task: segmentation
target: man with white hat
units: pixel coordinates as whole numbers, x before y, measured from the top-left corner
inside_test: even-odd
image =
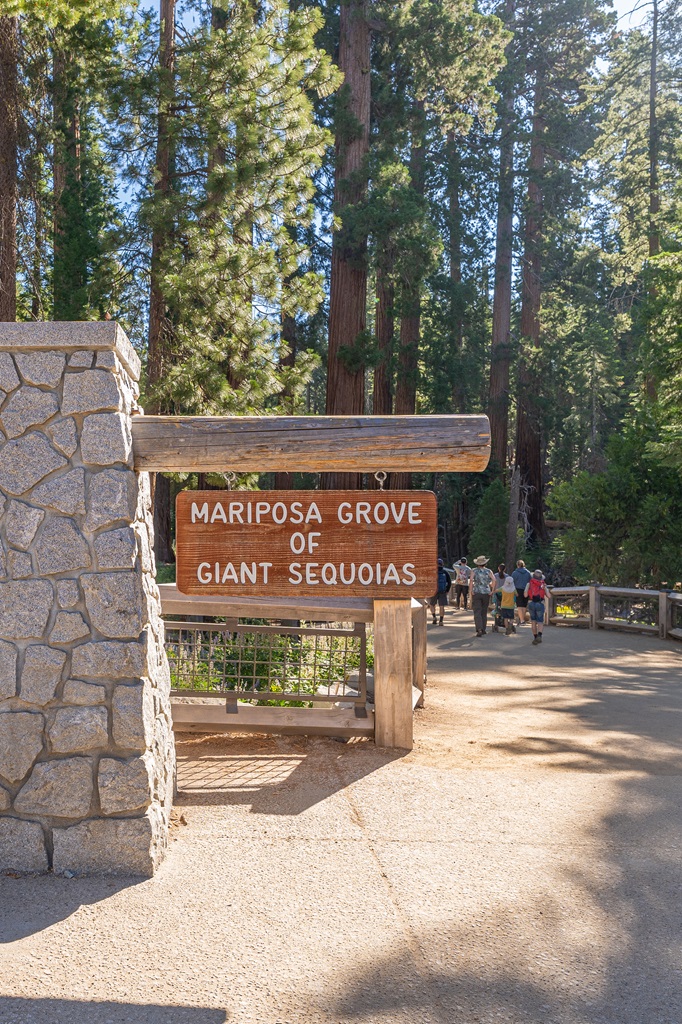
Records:
[[[494,575],[490,569],[485,568],[489,560],[486,556],[480,556],[475,559],[470,581],[470,589],[477,638],[487,633],[487,618],[491,595],[494,591],[496,583]]]

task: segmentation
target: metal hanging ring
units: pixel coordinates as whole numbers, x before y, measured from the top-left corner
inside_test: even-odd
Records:
[[[234,472],[231,471],[226,474],[226,480],[228,485],[228,489],[233,489],[233,486],[238,478]]]
[[[383,471],[377,471],[374,475],[377,482],[380,490],[384,490],[384,484],[387,478],[387,473]]]

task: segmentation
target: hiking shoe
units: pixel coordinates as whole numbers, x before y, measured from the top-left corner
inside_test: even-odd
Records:
[[[538,638],[536,637],[535,636],[532,642],[532,645],[538,645],[540,642]]]
[[[538,633],[537,636],[538,643],[542,643],[542,633]]]

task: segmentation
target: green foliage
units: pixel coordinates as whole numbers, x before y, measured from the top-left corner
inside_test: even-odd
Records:
[[[506,558],[506,542],[509,511],[509,498],[504,486],[499,479],[494,479],[484,491],[474,519],[469,545],[469,561],[473,565],[473,559],[481,555],[487,556],[494,571]]]
[[[564,481],[555,486],[550,501],[551,512],[556,518],[570,522],[571,526],[560,538],[565,564],[579,582],[594,580],[606,585],[639,585],[658,587],[663,582],[673,583],[682,577],[682,480],[676,472],[652,462],[646,451],[652,428],[633,428],[612,439],[607,450],[608,466],[602,473],[581,472],[572,481]]]

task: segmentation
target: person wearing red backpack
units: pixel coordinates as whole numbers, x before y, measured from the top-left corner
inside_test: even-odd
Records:
[[[541,569],[536,569],[525,589],[525,595],[528,599],[527,607],[530,616],[533,634],[533,645],[539,645],[542,641],[545,613],[545,602],[547,595],[547,589]]]

